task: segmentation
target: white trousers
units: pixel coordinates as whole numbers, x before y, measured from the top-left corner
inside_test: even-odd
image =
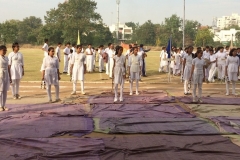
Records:
[[[68,56],[66,55],[64,55],[64,71],[62,72],[68,72]]]
[[[122,80],[122,83],[120,85],[120,99],[123,99],[123,95],[124,85],[124,80]],[[114,87],[115,99],[119,98],[118,97],[118,84],[114,84]]]
[[[80,81],[81,88],[81,92],[84,92],[84,81]],[[73,85],[73,91],[76,92],[77,82],[74,82]]]
[[[99,58],[99,73],[100,71],[101,73],[104,68],[104,63],[103,58]]]
[[[6,102],[7,98],[7,90],[2,90],[4,91],[0,92],[0,103],[1,107],[5,107]]]
[[[232,81],[232,94],[235,95],[236,94],[235,90],[236,86],[236,82],[234,81]],[[229,94],[229,88],[230,82],[226,82],[226,93]]]
[[[216,73],[216,64],[212,64],[209,71],[208,81],[213,82],[214,82],[214,77]]]
[[[210,67],[209,65],[208,68],[205,68],[205,77],[209,77]]]
[[[51,85],[48,85],[46,88],[48,97],[50,102],[51,99],[52,101],[51,90]],[[59,85],[54,85],[55,87],[55,91],[56,99],[59,99]]]
[[[68,60],[68,69],[67,73],[70,74],[70,70],[71,66]]]
[[[225,64],[218,64],[218,79],[224,79],[225,73]]]
[[[192,93],[193,97],[193,100],[196,100],[196,96],[200,99],[202,96],[202,83],[197,83],[199,84],[193,84],[193,95]],[[198,87],[198,97],[196,94],[196,90]]]
[[[89,72],[93,72],[93,56],[91,55],[87,55],[87,71]]]
[[[134,92],[133,91],[133,80],[130,80],[130,93]],[[136,80],[136,92],[138,92],[139,84],[139,80]]]
[[[189,93],[191,91],[188,91],[188,85],[189,81],[187,80],[185,80],[184,83],[184,93]]]
[[[112,78],[113,72],[112,73],[114,62],[113,58],[110,58],[110,62],[109,71],[109,77]]]
[[[20,79],[16,79],[12,80],[11,88],[12,90],[12,95],[15,96],[17,94],[19,94],[19,91]]]

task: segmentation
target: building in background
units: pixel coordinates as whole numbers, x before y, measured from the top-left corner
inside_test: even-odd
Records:
[[[236,25],[240,27],[240,15],[236,14],[238,13],[234,13],[230,16],[224,16],[220,18],[217,19],[217,28],[221,30],[226,28],[230,26]]]
[[[119,26],[119,40],[125,41],[126,40],[131,40],[131,35],[133,34],[133,30],[132,27],[128,27],[127,25],[123,24],[120,23]],[[110,32],[113,33],[117,31],[117,25],[115,24],[111,24],[113,25],[109,26]]]
[[[237,40],[236,35],[239,31],[240,33],[240,30],[233,29],[227,30],[217,30],[211,29],[211,31],[214,35],[214,39],[213,37],[214,42],[219,42],[223,44],[227,44],[228,43],[232,41],[230,40],[232,40],[234,44]]]

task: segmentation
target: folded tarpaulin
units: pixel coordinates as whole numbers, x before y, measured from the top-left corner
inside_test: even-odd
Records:
[[[156,133],[168,134],[185,135],[213,135],[220,134],[217,130],[206,121],[202,120],[198,118],[120,118],[117,117],[113,118],[94,118],[95,131],[98,132],[109,133],[114,134],[119,133],[134,134],[139,133],[143,134]]]
[[[240,99],[238,98],[231,98],[215,97],[202,97],[202,101],[204,101],[200,103],[205,104],[210,104],[225,105],[240,105]],[[193,100],[191,96],[183,96],[185,97],[181,97],[175,98],[182,102],[188,104],[194,103],[191,101]]]
[[[16,115],[19,115],[27,113],[33,113],[46,114],[50,114],[58,116],[65,116],[70,115],[79,116],[83,116],[86,114],[84,110],[84,105],[71,105],[53,104],[25,104],[27,105],[20,104],[22,105],[14,104],[10,104],[6,106],[10,109],[9,110],[8,112],[0,112],[0,118]]]
[[[157,104],[94,104],[89,114],[89,116],[94,117],[125,117],[123,118],[130,117],[148,117],[148,118],[152,117],[171,118],[181,118],[179,117],[186,118],[195,117],[195,116],[184,110],[184,109],[177,105],[173,105],[161,104],[163,105]]]
[[[26,159],[37,160],[42,159],[47,160],[51,159],[72,160],[100,160],[98,155],[100,151],[104,150],[104,146],[103,141],[99,139],[81,138],[42,138],[40,139],[0,139],[0,152],[1,150],[0,159],[3,160],[28,160]]]
[[[240,117],[209,117],[212,121],[216,123],[216,124],[219,128],[221,132],[235,134],[239,134],[240,136]]]
[[[68,116],[62,117],[46,115],[42,115],[30,113],[29,114],[25,114],[16,116],[11,116],[0,119],[0,138],[46,138],[50,137],[66,135],[67,134],[81,136],[89,133],[93,131],[93,120],[90,118],[78,116]]]
[[[228,139],[221,136],[186,136],[164,135],[144,135],[142,136],[134,136],[129,137],[125,136],[122,138],[104,138],[105,149],[101,155],[101,160],[125,160],[123,159],[132,160],[240,160],[240,148],[234,144]]]

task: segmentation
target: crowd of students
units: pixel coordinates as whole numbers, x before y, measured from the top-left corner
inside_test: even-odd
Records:
[[[159,72],[170,72],[176,76],[181,76],[181,78],[184,82],[184,94],[188,95],[190,91],[191,85],[193,85],[193,102],[198,102],[196,101],[202,102],[202,84],[204,81],[208,82],[215,82],[216,77],[220,81],[225,81],[226,85],[226,95],[229,96],[229,87],[230,81],[232,84],[232,94],[236,96],[237,94],[235,90],[236,86],[236,82],[240,79],[239,75],[240,57],[240,48],[234,48],[230,49],[228,45],[224,50],[224,47],[220,47],[213,49],[215,48],[207,46],[204,48],[198,47],[196,53],[193,53],[193,47],[189,46],[183,50],[180,47],[179,49],[172,47],[171,53],[171,57],[172,58],[168,59],[168,54],[165,47],[163,47],[160,56],[160,63]],[[196,97],[196,90],[198,87],[198,94]]]

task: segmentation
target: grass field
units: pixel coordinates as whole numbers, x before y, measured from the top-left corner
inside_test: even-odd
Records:
[[[42,77],[40,70],[43,58],[43,51],[40,49],[29,49],[21,48],[20,51],[23,55],[24,57],[24,61],[25,75],[22,81],[41,81],[41,77]],[[147,66],[147,74],[149,78],[153,78],[160,75],[158,71],[159,65],[159,52],[149,52],[146,60]],[[96,68],[96,72],[90,74],[88,73],[86,74],[85,79],[87,81],[104,81],[101,79],[105,79],[108,80],[107,74],[103,73],[99,73],[97,69]],[[70,77],[62,74],[61,76],[61,80],[64,81],[69,81]],[[62,60],[60,64],[60,72],[64,71],[63,70],[63,53],[61,53],[62,57]],[[11,50],[9,47],[8,49],[8,54]],[[98,66],[98,61],[96,64],[97,68]]]

